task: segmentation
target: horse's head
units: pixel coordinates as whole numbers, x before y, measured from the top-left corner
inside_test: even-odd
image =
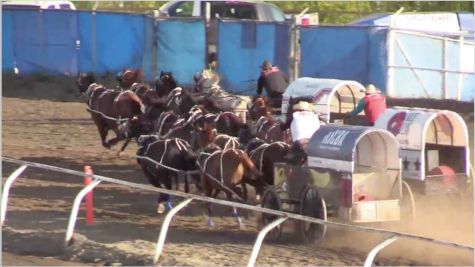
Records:
[[[91,84],[95,83],[96,79],[94,73],[90,72],[86,73],[80,73],[78,79],[77,78],[78,93],[81,94],[85,93]]]
[[[171,72],[167,72],[161,71],[159,76],[155,81],[155,87],[158,95],[161,97],[165,95],[169,94],[169,92],[176,88],[178,85],[177,81],[176,81]]]
[[[204,147],[213,142],[213,141],[217,135],[217,133],[216,129],[212,124],[204,122],[203,126],[195,126],[193,130],[192,138],[191,143],[192,149],[196,151]]]
[[[253,120],[254,121],[258,119],[262,116],[266,116],[270,114],[270,108],[268,104],[268,100],[266,97],[262,96],[258,96],[253,99],[250,109],[249,107],[249,113],[252,121]]]
[[[123,71],[118,74],[116,78],[119,82],[120,87],[125,88],[129,88],[135,83],[141,83],[143,80],[143,73],[141,69],[135,69],[137,70],[129,69],[124,69]]]

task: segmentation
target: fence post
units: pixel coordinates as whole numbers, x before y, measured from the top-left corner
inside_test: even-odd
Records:
[[[166,216],[162,224],[161,230],[159,236],[157,244],[156,251],[153,262],[155,264],[157,263],[161,254],[165,240],[169,225],[171,221],[171,220],[176,213],[190,203],[193,199],[189,198],[181,202],[175,207],[169,211],[169,212]]]
[[[86,222],[88,225],[92,225],[94,221],[93,206],[93,194],[91,189],[91,192],[87,193],[86,198]],[[84,178],[84,183],[86,186],[92,183],[92,178],[93,172],[91,167],[87,165],[84,167],[84,171],[86,175]]]
[[[396,241],[398,237],[396,236],[391,236],[390,238],[386,239],[371,250],[366,259],[364,263],[364,267],[371,267],[374,259],[378,252],[395,241]]]
[[[72,236],[73,236],[73,233],[80,204],[85,195],[101,182],[101,180],[95,180],[90,184],[85,187],[79,192],[74,201],[67,229],[65,238],[64,243],[65,246],[68,246]]]
[[[281,217],[272,222],[264,227],[259,233],[253,248],[247,267],[253,267],[257,258],[259,252],[261,247],[261,245],[267,233],[274,228],[282,223],[286,220],[287,220],[287,217]]]
[[[1,201],[0,206],[1,204],[0,210],[1,208],[0,215],[1,215],[0,222],[0,226],[3,226],[4,221],[6,217],[6,213],[7,207],[8,197],[10,188],[13,183],[18,177],[27,167],[27,165],[22,165],[11,174],[7,179],[4,185]]]

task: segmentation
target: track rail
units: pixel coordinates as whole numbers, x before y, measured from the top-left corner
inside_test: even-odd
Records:
[[[336,227],[344,228],[361,231],[385,234],[393,241],[396,239],[404,238],[429,242],[441,245],[469,251],[473,252],[474,248],[470,246],[448,241],[401,232],[387,230],[383,229],[323,220],[287,212],[274,210],[246,204],[211,198],[193,194],[153,187],[153,186],[125,181],[100,175],[93,174],[92,176],[97,185],[100,182],[107,182],[144,190],[172,195],[191,200],[195,200],[244,209],[275,215],[283,218],[287,218]],[[22,166],[17,170],[7,179],[8,187],[4,187],[2,194],[2,218],[1,225],[6,217],[8,195],[8,191],[13,182],[21,173],[27,167],[31,167],[64,173],[77,176],[84,177],[85,173],[78,171],[37,163],[14,159],[12,158],[2,157],[2,161],[20,165]],[[257,255],[264,235],[268,228],[264,227],[256,241],[257,248],[253,249],[253,254]],[[375,250],[379,251],[382,247],[379,245],[370,252],[365,262],[365,266],[370,266],[376,253]],[[70,225],[67,235],[72,238],[74,225],[71,221]],[[78,194],[76,202],[81,200],[84,194],[84,190]],[[70,219],[77,216],[77,211],[73,209]],[[159,255],[155,255],[154,259],[158,259]],[[161,231],[166,235],[166,229]],[[164,240],[165,236],[158,239]],[[254,257],[251,261],[255,261]]]

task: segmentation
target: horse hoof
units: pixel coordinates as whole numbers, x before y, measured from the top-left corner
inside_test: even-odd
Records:
[[[163,214],[165,212],[166,208],[164,204],[160,203],[158,206],[157,211],[158,214]]]
[[[208,220],[208,226],[210,227],[214,227],[214,222],[212,220]]]
[[[259,202],[261,198],[261,196],[260,195],[256,195],[255,200],[257,202]]]

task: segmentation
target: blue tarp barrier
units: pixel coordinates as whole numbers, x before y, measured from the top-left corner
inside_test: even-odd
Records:
[[[73,11],[57,11],[45,10],[43,13],[43,32],[44,44],[43,48],[44,58],[43,65],[45,69],[52,73],[57,72],[67,75],[75,75],[79,69],[77,69],[78,51],[76,45],[78,33],[77,17],[77,13]]]
[[[181,86],[193,84],[193,75],[197,72],[203,70],[205,67],[206,54],[205,23],[203,19],[191,19],[187,20],[169,19],[167,20],[160,20],[158,23],[158,28],[157,32],[158,44],[157,58],[158,72],[163,71],[171,71]]]
[[[13,11],[9,10],[3,10],[2,15],[2,65],[3,71],[9,72],[13,71],[14,65],[14,46],[12,41],[13,39]]]
[[[260,74],[260,66],[265,59],[270,60],[274,65],[279,67],[288,76],[289,60],[289,33],[290,27],[286,24],[254,22],[245,22],[227,21],[223,20],[218,22],[218,33],[217,50],[218,70],[221,80],[221,84],[226,90],[242,94],[254,94],[257,86],[257,80]]]
[[[369,28],[363,27],[343,27],[324,26],[320,27],[309,27],[301,28],[301,65],[300,72],[302,77],[327,78],[349,80],[354,80],[364,84],[368,83],[369,77],[368,78],[369,69],[368,60],[370,55],[369,42]]]
[[[144,22],[145,16],[141,15],[125,14],[107,13],[103,12],[99,13],[80,12],[79,19],[80,29],[79,34],[81,42],[81,47],[80,52],[81,58],[79,70],[84,71],[94,71],[98,73],[110,72],[115,73],[120,71],[124,68],[142,68],[142,63],[145,44],[144,29],[145,29]]]
[[[3,45],[7,47],[1,50],[6,53],[6,57],[2,60],[4,64],[4,69],[11,70],[15,61],[16,66],[21,74],[36,72],[45,72],[55,74],[64,74],[69,75],[77,73],[77,48],[76,50],[77,22],[76,13],[72,11],[53,11],[45,10],[41,12],[37,10],[4,10],[3,13],[6,17],[3,21],[8,23],[2,26],[4,30],[8,28],[3,35]]]

